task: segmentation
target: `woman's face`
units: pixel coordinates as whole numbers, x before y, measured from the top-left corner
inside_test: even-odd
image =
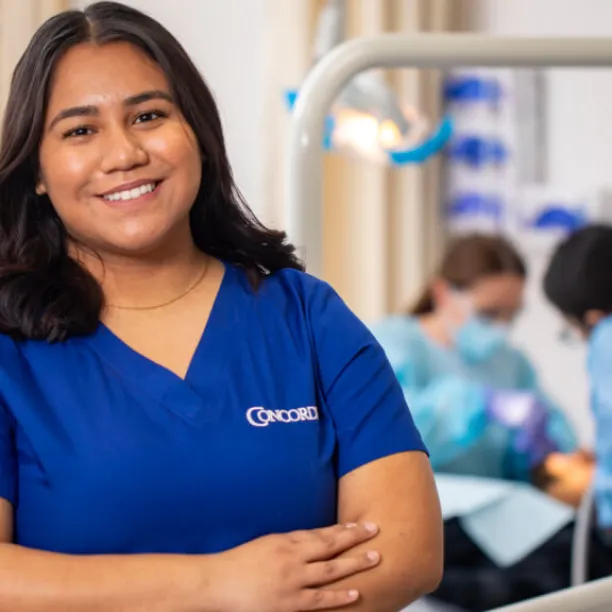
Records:
[[[101,46],[84,44],[73,47],[60,61],[54,75],[40,149],[40,179],[36,192],[47,194],[70,236],[102,254],[137,255],[162,249],[172,241],[190,241],[189,213],[201,183],[201,156],[195,135],[172,100],[168,83],[161,69],[141,51],[127,43],[114,43]]]
[[[454,327],[459,327],[468,320],[471,316],[476,315],[487,321],[498,324],[507,325],[512,323],[521,311],[523,303],[525,280],[517,274],[505,273],[487,276],[479,280],[466,291],[457,292],[447,286],[440,304],[445,311],[446,316],[452,321]]]

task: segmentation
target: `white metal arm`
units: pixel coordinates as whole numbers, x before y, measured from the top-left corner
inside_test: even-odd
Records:
[[[571,586],[577,586],[587,582],[589,574],[589,560],[591,535],[595,510],[595,497],[594,486],[592,486],[584,496],[581,503],[575,518],[574,531],[572,546],[571,573]]]
[[[321,59],[308,75],[303,84],[293,112],[286,169],[285,185],[286,229],[290,238],[306,261],[309,272],[317,276],[322,275],[322,141],[325,117],[329,111],[335,98],[355,75],[368,69],[384,67],[443,68],[470,66],[545,67],[612,67],[612,39],[550,38],[504,38],[457,34],[430,34],[414,35],[389,34],[374,37],[357,39],[341,44]]]

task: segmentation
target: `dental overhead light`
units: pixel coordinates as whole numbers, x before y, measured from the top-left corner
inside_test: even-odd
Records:
[[[452,124],[450,118],[444,118],[435,131],[431,133],[429,124],[419,111],[412,107],[401,108],[396,96],[384,79],[382,73],[376,71],[362,72],[354,77],[337,98],[326,121],[323,142],[324,150],[346,152],[371,161],[396,165],[423,163],[442,148],[449,140],[452,134]],[[346,15],[346,0],[328,0],[321,13],[318,24],[314,48],[314,63],[318,62],[330,50],[343,41]],[[295,89],[286,93],[287,106],[292,109],[299,94]]]

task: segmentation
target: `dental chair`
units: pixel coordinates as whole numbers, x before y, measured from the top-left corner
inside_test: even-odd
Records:
[[[572,551],[570,588],[555,593],[496,609],[489,612],[612,612],[612,577],[586,583],[588,575],[589,544],[593,518],[595,514],[594,503],[594,492],[591,488],[585,496],[576,514]],[[402,612],[463,612],[458,608],[426,598],[414,603]]]
[[[594,514],[594,493],[592,488],[585,496],[576,516],[573,546],[572,551],[571,588],[516,604],[499,608],[490,612],[610,612],[612,608],[612,577],[598,580],[587,583],[590,533]]]

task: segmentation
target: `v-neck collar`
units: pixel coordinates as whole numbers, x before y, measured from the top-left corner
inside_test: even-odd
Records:
[[[241,273],[236,267],[224,261],[224,274],[207,322],[193,355],[184,379],[173,372],[136,351],[111,331],[104,323],[100,322],[95,333],[86,339],[89,343],[118,374],[153,400],[165,405],[187,421],[217,421],[220,417],[221,409],[218,405],[216,391],[228,374],[226,364],[229,352],[235,344],[230,337],[237,333],[243,310],[239,305],[241,292]]]

